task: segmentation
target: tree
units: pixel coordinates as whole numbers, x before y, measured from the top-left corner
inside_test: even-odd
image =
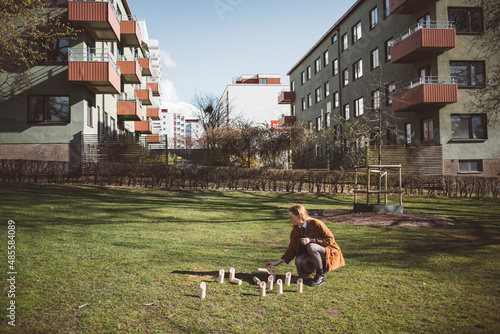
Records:
[[[5,99],[25,90],[30,86],[32,77],[30,69],[37,64],[45,62],[56,54],[64,51],[69,45],[69,40],[74,37],[77,31],[70,25],[64,15],[64,8],[57,5],[57,1],[49,0],[2,0],[0,4],[0,57],[0,98]]]
[[[498,0],[477,0],[477,5],[483,8],[484,24],[484,31],[481,35],[474,36],[473,43],[471,43],[471,50],[475,49],[479,49],[483,52],[478,56],[483,60],[490,60],[487,64],[489,67],[486,74],[486,80],[485,87],[481,89],[472,91],[473,101],[469,106],[472,110],[480,110],[488,115],[488,122],[493,125],[500,121],[500,62],[498,61],[500,53],[500,8]]]

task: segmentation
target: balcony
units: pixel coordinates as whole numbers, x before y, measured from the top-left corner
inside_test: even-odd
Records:
[[[121,89],[120,75],[120,71],[106,50],[86,49],[82,49],[70,48],[68,55],[68,80],[74,82],[86,85],[90,90],[96,94],[119,94]]]
[[[153,96],[155,96],[157,97],[161,95],[160,86],[160,84],[155,82],[149,82],[145,85],[147,85],[147,87],[151,89],[153,94]]]
[[[158,108],[148,108],[147,111],[147,117],[151,118],[151,120],[160,120],[161,118],[160,109]]]
[[[391,14],[413,14],[421,8],[426,6],[432,2],[436,2],[436,0],[389,0],[389,8]]]
[[[138,101],[139,99],[143,105],[147,105],[148,106],[153,104],[153,94],[151,89],[149,88],[145,89],[135,89],[135,93],[137,97]]]
[[[97,1],[91,0],[82,0],[78,1],[72,0],[68,0],[68,20],[76,26],[82,28],[91,35],[95,41],[114,42],[120,41],[120,23],[117,15],[109,0],[104,0]]]
[[[440,23],[434,22],[426,22],[423,24],[417,24],[392,40],[391,55],[391,63],[411,63],[426,56],[437,55],[453,48],[456,46],[456,31],[453,23],[449,22]]]
[[[425,108],[435,106],[442,106],[453,103],[458,102],[458,86],[456,78],[452,77],[422,77],[407,84],[393,92],[392,97],[392,111],[414,111],[420,108]]]
[[[289,104],[293,101],[295,100],[295,92],[283,91],[282,90],[279,94],[278,99],[278,104]]]
[[[137,59],[129,60],[123,57],[116,63],[120,67],[121,77],[124,83],[131,84],[142,84],[142,69]]]
[[[120,120],[127,121],[138,121],[142,120],[142,104],[138,99],[129,97],[124,93],[120,97],[117,103],[117,114]]]
[[[152,76],[152,63],[150,58],[138,58],[139,63],[142,69],[142,75],[145,76]]]
[[[122,20],[120,23],[120,36],[121,42],[124,47],[142,47],[142,39],[141,34],[137,20],[132,17],[128,17],[128,20]]]
[[[154,144],[160,144],[161,142],[160,134],[148,134],[146,140],[147,143]]]
[[[283,115],[278,121],[278,127],[291,127],[295,125],[296,121],[296,116],[285,116]]]
[[[147,134],[152,134],[152,122],[150,121],[136,121],[135,124],[135,131],[136,133]]]

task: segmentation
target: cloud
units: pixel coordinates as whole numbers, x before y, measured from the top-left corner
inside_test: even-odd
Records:
[[[177,66],[176,62],[174,61],[169,52],[165,51],[160,51],[161,61],[162,67],[164,67],[168,69],[175,69]]]

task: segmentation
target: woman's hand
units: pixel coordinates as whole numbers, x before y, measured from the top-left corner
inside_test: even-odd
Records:
[[[301,238],[301,243],[304,245],[306,245],[312,242],[311,238]]]
[[[284,261],[285,260],[281,259],[275,262],[267,262],[265,266],[269,268],[270,267],[277,266],[284,262]]]

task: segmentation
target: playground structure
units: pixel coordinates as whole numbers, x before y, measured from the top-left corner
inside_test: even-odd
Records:
[[[400,165],[369,165],[355,168],[354,202],[354,211],[361,212],[392,212],[403,213],[402,195],[403,193],[402,186],[402,166]],[[398,189],[388,189],[388,175],[390,171],[397,171],[399,174],[399,185]],[[371,184],[371,174],[374,173],[380,174],[379,176],[383,181],[383,187],[380,189],[373,190]],[[366,170],[366,189],[358,189],[358,170]],[[384,194],[384,204],[370,204],[370,195],[380,195]],[[399,205],[388,205],[388,194],[399,194]],[[362,204],[358,203],[358,194],[366,194],[366,204]]]

